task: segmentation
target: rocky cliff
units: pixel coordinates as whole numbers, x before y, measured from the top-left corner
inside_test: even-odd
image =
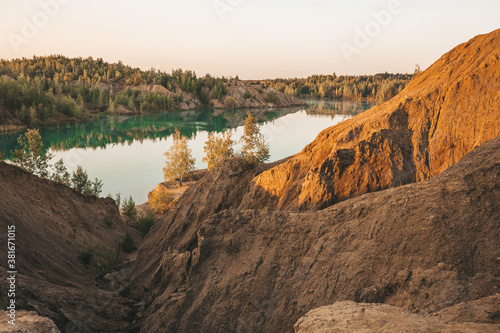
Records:
[[[300,153],[282,161],[248,170],[239,160],[229,160],[213,169],[201,180],[183,194],[174,210],[168,213],[150,232],[130,273],[132,282],[129,289],[146,303],[135,320],[144,333],[163,329],[170,332],[234,331],[239,332],[263,331],[270,332],[291,331],[294,323],[309,310],[341,300],[386,303],[412,311],[435,312],[456,304],[489,296],[498,291],[499,185],[500,138],[481,144],[500,135],[500,65],[499,61],[500,30],[458,46],[417,77],[399,96],[356,117],[324,131]],[[468,152],[467,157],[455,165]]]
[[[395,98],[338,125],[325,130],[300,153],[287,161],[259,175],[254,181],[258,186],[278,199],[277,209],[319,209],[361,194],[432,178],[460,160],[462,156],[485,141],[500,135],[500,29],[489,34],[476,37],[468,42],[458,46],[443,56],[427,70],[420,74]]]

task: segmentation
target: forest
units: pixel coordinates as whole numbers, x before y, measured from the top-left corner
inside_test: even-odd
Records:
[[[331,75],[314,75],[307,78],[283,79],[265,80],[253,81],[254,84],[259,84],[267,87],[271,87],[286,94],[299,97],[322,98],[345,100],[363,100],[380,103],[390,99],[402,91],[412,78],[413,74],[395,74],[385,73],[373,75],[349,76],[337,76],[335,73]]]
[[[85,119],[90,117],[90,113],[101,112],[113,112],[120,105],[126,106],[128,110],[139,113],[173,110],[183,101],[182,91],[195,95],[203,105],[209,106],[209,97],[222,100],[226,93],[226,85],[231,81],[226,78],[216,78],[209,75],[199,78],[193,71],[174,70],[168,73],[153,69],[145,71],[125,65],[121,62],[115,63],[108,63],[99,58],[68,58],[56,55],[54,56],[26,58],[10,60],[0,60],[0,124],[16,123],[28,126],[34,126],[51,120],[63,118]],[[153,92],[143,89],[144,85],[161,85],[173,93]]]

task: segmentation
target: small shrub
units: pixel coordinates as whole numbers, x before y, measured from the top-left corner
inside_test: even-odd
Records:
[[[122,248],[126,253],[130,253],[136,249],[135,242],[135,241],[132,235],[127,231],[122,242],[120,244]]]
[[[139,216],[136,223],[133,224],[133,227],[139,231],[144,235],[146,235],[154,224],[155,223],[155,219],[154,214],[150,211],[146,212],[148,213],[143,214],[139,214]]]
[[[248,92],[249,91],[245,92],[244,96],[242,96],[246,99],[250,99],[248,98],[254,97]]]
[[[281,104],[279,103],[281,102],[279,97],[273,92],[268,92],[267,97],[266,95],[265,101],[268,103],[273,103],[277,105]]]
[[[116,195],[116,199],[115,200],[118,207],[122,206],[121,205],[121,194],[119,191]]]
[[[162,214],[169,210],[174,199],[174,195],[167,190],[167,189],[161,186],[159,188],[151,193],[149,197],[149,202],[150,206],[154,213]]]
[[[228,96],[228,97],[225,98],[224,103],[224,107],[227,109],[234,109],[236,106],[236,102],[234,98]]]
[[[86,265],[88,265],[90,264],[92,260],[94,255],[92,251],[90,249],[86,249],[88,250],[80,251],[78,257],[80,261]]]
[[[116,254],[111,250],[105,248],[101,248],[97,247],[96,250],[95,258],[96,264],[96,268],[100,270],[105,269],[112,267],[116,264]]]

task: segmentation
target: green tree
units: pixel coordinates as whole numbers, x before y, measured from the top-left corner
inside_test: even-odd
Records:
[[[88,175],[86,171],[80,166],[78,166],[76,171],[74,172],[73,172],[71,180],[72,186],[75,190],[81,193],[89,193],[90,191],[90,183],[88,179]]]
[[[76,112],[80,115],[83,115],[85,112],[85,106],[83,96],[80,94],[78,94],[77,100],[78,112]]]
[[[134,250],[136,249],[135,242],[134,238],[132,236],[129,232],[128,230],[127,230],[123,240],[120,244],[122,248],[126,253],[130,253]]]
[[[109,112],[114,113],[116,109],[116,103],[114,99],[110,97],[109,100],[109,109],[108,107]]]
[[[191,154],[191,150],[188,146],[186,137],[181,135],[180,131],[176,127],[173,138],[174,142],[171,148],[164,155],[166,158],[166,164],[163,169],[165,181],[174,181],[179,178],[179,186],[182,186],[183,178],[185,175],[191,173],[194,169],[195,160]]]
[[[128,106],[129,110],[134,111],[135,109],[135,104],[134,99],[131,95],[128,101]]]
[[[137,210],[135,205],[135,201],[133,199],[131,195],[129,198],[124,200],[122,207],[123,210],[122,211],[125,216],[127,216],[128,220],[130,221],[134,221],[137,216]]]
[[[51,178],[55,181],[63,184],[67,186],[71,186],[71,176],[68,171],[62,159],[59,160],[59,161],[55,163],[53,167],[54,171]]]
[[[144,235],[146,235],[154,224],[155,222],[155,217],[152,211],[149,210],[145,213],[141,213],[138,215],[137,222],[133,224],[133,227]]]
[[[202,161],[208,165],[209,170],[215,166],[218,163],[223,160],[234,156],[234,148],[233,150],[234,142],[232,139],[232,134],[229,130],[218,137],[214,132],[210,132],[204,146],[205,156]]]
[[[88,193],[83,193],[86,194],[93,195],[97,197],[99,197],[102,192],[103,185],[102,181],[97,178],[95,178],[94,181],[90,182],[89,189]]]
[[[260,162],[267,161],[270,157],[270,148],[264,137],[260,132],[260,127],[251,113],[252,112],[248,112],[247,117],[245,121],[244,128],[244,133],[240,140],[242,146],[240,154],[243,159],[250,165],[254,165]]]
[[[0,151],[0,161],[3,161],[4,156],[1,150]]]
[[[48,168],[49,164],[49,160],[54,156],[49,153],[44,153],[43,148],[44,146],[40,135],[38,129],[28,129],[25,134],[19,136],[17,140],[19,148],[11,152],[13,157],[12,162],[26,171],[41,177],[47,178],[49,174]]]
[[[29,109],[30,120],[30,124],[33,126],[34,124],[35,126],[39,124],[38,114],[36,108],[33,106],[32,105]]]
[[[122,206],[121,205],[121,194],[119,191],[116,195],[116,197],[115,201],[118,207]]]
[[[80,166],[78,166],[76,172],[73,172],[71,179],[71,184],[74,189],[79,192],[86,195],[91,195],[99,197],[102,192],[103,182],[97,178],[94,179],[94,181],[89,180],[87,172]],[[62,163],[62,159],[60,162]],[[58,167],[61,168],[61,166]]]

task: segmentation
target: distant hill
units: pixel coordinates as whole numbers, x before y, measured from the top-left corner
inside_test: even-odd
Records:
[[[219,108],[232,109],[246,107],[268,107],[306,105],[300,100],[271,88],[244,82],[236,78],[216,78],[209,75],[200,78],[192,71],[175,70],[170,73],[163,72],[153,69],[145,71],[119,63],[106,63],[102,59],[84,58],[68,58],[58,55],[28,59],[0,60],[0,125],[11,125],[34,126],[45,123],[62,122],[70,120],[84,120],[97,113],[138,113],[159,112],[175,110],[189,110],[201,108]]]

